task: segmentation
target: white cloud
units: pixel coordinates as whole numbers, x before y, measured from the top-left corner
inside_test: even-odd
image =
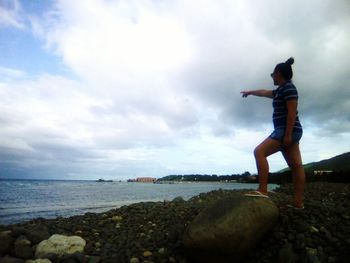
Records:
[[[26,73],[21,70],[9,68],[1,67],[0,65],[0,75],[1,79],[9,81],[13,79],[22,78],[26,76]]]
[[[174,173],[232,173],[256,170],[252,153],[255,146],[271,132],[271,101],[258,98],[241,99],[239,92],[244,89],[273,88],[269,74],[276,64],[291,56],[295,57],[295,81],[300,93],[300,115],[306,131],[303,142],[304,161],[314,161],[330,152],[339,153],[346,147],[337,145],[336,140],[340,138],[346,141],[349,137],[349,91],[346,87],[350,75],[347,55],[350,50],[349,37],[347,33],[350,23],[345,11],[348,6],[345,1],[335,4],[331,1],[306,3],[292,0],[278,6],[272,1],[259,2],[235,1],[176,1],[170,2],[148,1],[76,1],[60,0],[45,14],[30,14],[31,28],[34,35],[45,42],[45,51],[52,53],[65,65],[76,79],[45,74],[30,78],[22,71],[0,67],[1,84],[0,93],[2,100],[0,107],[0,147],[6,155],[1,156],[8,163],[15,162],[18,167],[43,167],[56,173],[73,174],[87,178],[104,175],[117,176],[151,175],[158,176]],[[280,156],[271,157],[271,167],[273,171],[286,166]],[[322,144],[317,143],[322,137]]]
[[[1,26],[8,27],[13,27],[21,29],[25,29],[25,25],[23,21],[22,14],[21,6],[18,0],[4,0],[0,2],[0,29],[2,27]]]

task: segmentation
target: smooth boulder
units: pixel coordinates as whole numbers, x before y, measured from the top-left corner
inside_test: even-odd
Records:
[[[186,229],[183,236],[183,242],[190,258],[195,262],[238,262],[245,257],[250,250],[254,248],[270,230],[274,227],[278,220],[279,211],[276,205],[268,198],[248,197],[241,195],[228,197],[218,200],[200,213],[195,218]]]
[[[39,224],[30,229],[26,232],[26,235],[30,241],[34,244],[37,244],[44,240],[48,239],[50,236],[49,231],[47,226]]]
[[[86,244],[85,240],[78,236],[67,236],[56,234],[51,236],[48,240],[45,240],[39,243],[36,249],[35,257],[40,258],[44,258],[47,256],[45,255],[54,254],[60,256],[62,256],[66,254],[72,254],[76,252],[83,252]]]
[[[3,255],[5,255],[9,253],[13,244],[15,240],[14,239],[10,234],[10,233],[5,231],[0,233],[0,256]]]

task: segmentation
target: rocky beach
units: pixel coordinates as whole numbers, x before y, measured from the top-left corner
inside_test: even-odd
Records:
[[[198,195],[186,201],[179,197],[171,201],[155,202],[143,202],[125,206],[102,213],[87,213],[83,215],[66,218],[46,219],[40,218],[24,223],[4,226],[0,226],[0,262],[60,262],[124,262],[128,263],[149,262],[192,262],[187,255],[182,239],[184,231],[197,215],[211,204],[224,197],[241,195],[248,190],[224,190],[220,189]],[[279,209],[279,216],[277,224],[264,238],[246,257],[246,262],[349,262],[350,252],[350,184],[316,182],[306,184],[305,201],[305,210],[298,210],[288,207],[292,194],[292,184],[286,184],[279,187],[269,196]],[[40,242],[49,238],[56,234],[81,237],[84,244],[83,250],[71,254],[59,255],[52,253],[45,255],[46,261],[40,260],[34,261],[38,256],[37,247]]]

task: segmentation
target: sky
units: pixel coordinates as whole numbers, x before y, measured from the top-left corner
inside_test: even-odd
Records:
[[[322,160],[350,151],[350,34],[350,2],[346,0],[288,0],[284,1],[232,0],[176,0],[170,1],[148,0],[86,0],[82,1],[60,0],[0,0],[0,178],[69,179],[107,179],[122,180],[145,176],[160,177],[172,174],[234,174],[246,172],[256,173],[253,149],[273,131],[271,99],[250,96],[243,100],[239,91],[257,89],[275,89],[270,75],[276,64],[294,56],[294,81],[299,93],[298,111],[305,132],[300,145],[304,163]],[[286,164],[281,153],[269,157],[271,172],[285,168]]]

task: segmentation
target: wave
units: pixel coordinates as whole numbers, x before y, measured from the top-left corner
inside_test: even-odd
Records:
[[[147,200],[130,200],[113,202],[105,203],[100,203],[89,205],[81,205],[63,206],[59,205],[47,207],[28,207],[20,209],[16,208],[4,209],[0,213],[0,224],[13,224],[40,217],[49,219],[61,216],[66,217],[84,214],[84,213],[89,212],[102,212],[117,208],[122,206],[140,202],[157,201],[163,201],[158,199],[149,199]]]

